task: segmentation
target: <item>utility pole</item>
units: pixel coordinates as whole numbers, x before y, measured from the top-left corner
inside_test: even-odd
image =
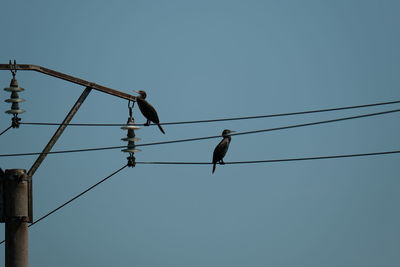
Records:
[[[29,185],[32,181],[24,169],[9,169],[4,172],[1,177],[3,188],[3,196],[4,212],[3,217],[5,221],[5,267],[28,267],[28,224],[30,221],[29,210]]]
[[[19,121],[18,114],[25,112],[19,109],[18,103],[25,100],[19,98],[17,93],[25,89],[19,88],[15,76],[17,70],[30,71],[35,71],[86,87],[63,121],[28,172],[23,169],[9,169],[4,172],[0,168],[0,222],[5,222],[5,267],[28,267],[28,223],[33,223],[32,202],[32,177],[63,132],[75,115],[92,89],[131,101],[135,101],[136,97],[126,93],[69,75],[36,65],[22,64],[16,64],[14,59],[14,63],[4,64],[0,64],[0,70],[10,70],[14,76],[9,88],[4,89],[12,92],[11,98],[5,101],[13,103],[11,110],[6,112],[14,115],[13,121],[13,127],[19,127]],[[134,162],[133,151],[127,151],[131,153],[128,162],[134,167]]]

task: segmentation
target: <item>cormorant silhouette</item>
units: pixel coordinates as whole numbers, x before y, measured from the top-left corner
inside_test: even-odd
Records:
[[[143,125],[148,126],[149,126],[151,122],[156,123],[162,133],[165,134],[165,133],[162,127],[161,127],[157,112],[153,106],[145,100],[147,95],[145,91],[144,90],[140,90],[138,91],[134,91],[140,95],[135,99],[138,104],[140,110],[143,115],[147,120],[147,122]]]
[[[235,132],[228,129],[226,129],[222,132],[222,136],[223,138],[220,142],[215,148],[213,154],[213,161],[212,159],[213,166],[212,173],[214,173],[216,168],[216,163],[225,164],[223,160],[223,159],[227,152],[231,141],[231,136],[228,134]]]

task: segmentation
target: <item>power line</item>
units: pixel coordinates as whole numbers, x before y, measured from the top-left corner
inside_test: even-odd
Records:
[[[386,111],[366,114],[340,118],[307,123],[272,128],[257,130],[241,132],[234,133],[230,135],[242,135],[251,134],[281,130],[310,126],[330,123],[361,118],[376,116],[381,115],[398,112],[400,111],[399,109],[392,110]],[[174,140],[149,143],[141,144],[137,144],[136,147],[176,143],[196,141],[217,138],[221,135],[216,135],[214,136],[210,136],[193,138]],[[46,154],[54,154],[69,153],[80,152],[97,151],[104,150],[119,149],[127,147],[125,146],[112,146],[108,147],[93,148],[83,149],[65,150],[59,151],[55,151],[49,152]],[[31,153],[26,153],[4,154],[0,154],[0,157],[25,156],[38,155],[42,152],[33,152]]]
[[[127,167],[127,165],[124,165],[124,166],[115,171],[111,174],[101,180],[88,188],[72,198],[56,208],[44,215],[30,224],[28,227],[30,227],[36,224],[42,220],[46,218],[59,210],[72,202],[86,193],[93,189],[97,186],[104,182]],[[0,245],[6,241],[4,240],[0,242]]]
[[[287,116],[317,113],[342,110],[362,108],[368,107],[385,105],[394,104],[400,103],[400,99],[396,101],[374,103],[370,104],[357,105],[341,107],[322,109],[310,110],[304,111],[283,113],[263,115],[251,116],[239,117],[227,118],[215,119],[201,120],[183,121],[173,122],[169,122],[159,123],[162,125],[171,125],[186,124],[205,123],[226,121],[239,120],[255,119],[275,117]],[[127,124],[103,123],[69,123],[68,126],[124,126]],[[49,126],[56,125],[54,126],[62,125],[62,123],[57,123],[35,122],[20,122],[20,124],[31,125],[45,125]],[[144,124],[134,124],[140,126],[144,126]]]
[[[353,154],[335,155],[324,156],[310,157],[296,158],[276,159],[264,160],[244,161],[224,162],[228,165],[233,164],[245,164],[268,163],[282,162],[299,161],[313,160],[330,159],[343,158],[360,157],[371,156],[382,155],[395,154],[400,153],[400,150],[395,150],[393,151],[376,152],[366,153]],[[140,164],[163,165],[211,165],[211,162],[173,162],[153,161],[147,162],[141,161],[137,161],[136,164]]]
[[[60,154],[69,153],[82,152],[97,151],[108,150],[117,149],[126,148],[126,146],[112,146],[108,147],[91,148],[83,149],[77,149],[69,150],[51,151],[44,154]],[[29,152],[27,153],[22,153],[4,154],[0,154],[0,157],[5,157],[24,156],[30,156],[39,155],[43,153],[41,152]]]
[[[10,126],[4,130],[0,133],[0,136],[6,132],[13,127],[11,126],[13,125]]]
[[[237,135],[252,134],[256,133],[273,131],[294,128],[310,126],[323,124],[336,122],[350,120],[354,119],[363,118],[381,115],[393,113],[398,112],[400,111],[400,109],[394,109],[396,110],[392,110],[380,112],[366,114],[353,116],[334,119],[315,122],[292,125],[280,127],[261,130],[257,130],[244,132],[240,132],[231,134],[232,135]]]
[[[400,109],[395,109],[397,110],[392,110],[380,112],[366,114],[354,116],[340,118],[315,122],[299,124],[292,125],[273,128],[264,129],[251,131],[239,132],[233,133],[229,135],[233,135],[231,136],[238,135],[242,135],[266,132],[296,128],[309,126],[323,124],[336,122],[355,119],[368,117],[398,112],[400,111]],[[212,136],[196,138],[193,138],[177,140],[157,142],[144,144],[140,144],[136,145],[137,147],[142,146],[146,146],[163,144],[167,144],[185,142],[195,141],[215,138],[219,138],[221,136],[219,135],[215,136]]]
[[[393,150],[395,151],[373,152],[368,153],[348,154],[337,155],[321,156],[311,157],[295,158],[277,159],[263,160],[243,161],[225,162],[226,165],[237,164],[246,164],[269,163],[284,162],[299,161],[314,160],[331,159],[344,158],[357,157],[374,156],[381,155],[396,154],[400,153],[400,150]],[[124,166],[117,170],[111,174],[85,190],[51,211],[39,218],[29,225],[29,227],[36,224],[47,217],[51,215],[94,188],[110,178],[128,166],[124,164]],[[211,162],[165,162],[157,161],[147,162],[139,161],[135,164],[170,165],[211,165]],[[5,240],[0,242],[1,245]]]
[[[62,125],[75,126],[126,126],[126,124],[107,123],[74,123],[64,124],[60,123],[44,122],[20,122],[20,124],[25,125],[30,125],[49,126],[58,126]],[[144,126],[144,124],[136,124],[134,125],[140,126]]]

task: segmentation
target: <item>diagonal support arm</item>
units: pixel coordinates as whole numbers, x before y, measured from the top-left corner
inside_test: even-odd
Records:
[[[63,132],[79,109],[82,104],[92,89],[87,86],[78,99],[65,118],[45,147],[32,166],[28,172],[28,176],[31,178],[44,160]],[[33,216],[32,207],[32,183],[30,183],[30,187],[28,191],[30,196],[28,196],[30,205],[29,206],[29,217],[32,221]]]
[[[50,151],[59,138],[74,116],[90,92],[92,88],[88,87],[87,86],[76,102],[67,115],[62,123],[58,128],[50,140],[30,169],[28,172],[28,176],[33,176],[36,171],[39,167],[42,162],[46,157],[48,152],[50,152]]]

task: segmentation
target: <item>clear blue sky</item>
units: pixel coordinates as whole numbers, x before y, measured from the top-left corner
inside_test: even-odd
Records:
[[[40,65],[129,93],[143,88],[164,122],[267,114],[400,100],[400,5],[399,1],[222,1],[75,1],[3,1],[0,5],[2,22],[0,26],[1,38],[0,63],[16,58],[17,63]],[[123,171],[89,193],[30,229],[30,265],[46,267],[93,266],[139,266],[143,267],[170,266],[210,266],[386,267],[400,266],[400,217],[397,206],[400,201],[399,155],[250,165],[220,165],[213,176],[209,165],[189,166],[140,165]],[[257,160],[399,150],[399,113],[383,116],[253,135],[234,136],[225,161]],[[34,177],[34,217],[39,217],[124,165],[127,156],[118,150],[49,155]],[[19,71],[17,75],[20,86],[27,89],[20,95],[28,101],[21,106],[28,111],[20,117],[26,122],[60,122],[82,91],[82,87],[37,73]],[[136,132],[142,143],[215,135],[226,128],[238,131],[255,130],[400,108],[398,104],[390,106],[303,116],[217,123],[165,126],[165,137],[153,126]],[[143,147],[136,156],[139,161],[211,161],[212,152],[219,139],[211,139],[197,142]],[[87,123],[125,123],[128,115],[127,101],[93,91],[72,122]],[[120,138],[126,134],[117,127],[101,128],[69,127],[55,146],[55,150],[124,145]],[[0,137],[1,153],[40,152],[55,131],[56,127],[23,125],[20,129],[11,130]],[[0,167],[4,169],[21,168],[29,169],[36,157],[0,158]],[[10,96],[2,90],[1,96],[0,131],[9,126],[10,117],[3,112],[10,107],[2,101]],[[11,75],[8,71],[0,71],[1,87],[8,86]],[[134,115],[138,123],[145,120],[135,106]],[[4,245],[0,246],[0,261],[4,260]],[[4,239],[4,231],[0,231],[0,239]]]

